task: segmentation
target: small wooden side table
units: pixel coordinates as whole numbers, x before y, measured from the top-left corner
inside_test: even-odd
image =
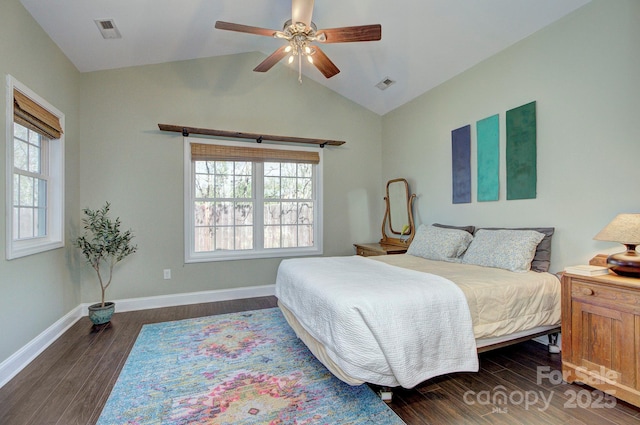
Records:
[[[378,243],[366,243],[362,244],[353,244],[356,250],[356,254],[362,256],[375,256],[384,255],[403,254],[407,252],[407,247],[398,246],[390,245],[385,245]]]
[[[605,392],[640,407],[640,361],[640,279],[610,274],[598,276],[586,276],[564,273],[562,277],[562,369],[563,379],[570,383],[578,381]]]

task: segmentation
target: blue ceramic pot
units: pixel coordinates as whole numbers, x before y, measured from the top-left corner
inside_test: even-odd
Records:
[[[94,304],[88,307],[89,313],[89,318],[94,325],[99,325],[104,324],[110,322],[110,321],[115,309],[115,303],[111,302],[106,302],[103,308],[100,303]]]

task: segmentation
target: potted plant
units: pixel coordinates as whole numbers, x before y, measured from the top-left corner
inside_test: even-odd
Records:
[[[105,302],[105,293],[112,281],[114,266],[128,256],[137,251],[137,246],[131,244],[133,237],[132,230],[122,231],[119,217],[113,220],[109,217],[110,203],[106,202],[105,206],[97,210],[92,210],[88,208],[83,209],[84,217],[82,221],[85,233],[74,240],[74,245],[80,249],[86,260],[92,267],[96,271],[101,288],[101,302],[89,306],[89,317],[95,326],[109,323],[115,308],[115,302]],[[107,269],[108,275],[103,277],[104,270],[102,266]]]

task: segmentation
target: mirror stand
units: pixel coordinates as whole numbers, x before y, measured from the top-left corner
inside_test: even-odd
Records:
[[[382,238],[379,244],[404,247],[408,247],[412,240],[415,234],[415,227],[413,218],[412,207],[416,194],[409,194],[409,188],[406,179],[395,179],[387,182],[385,201],[386,205],[386,209],[382,225]]]

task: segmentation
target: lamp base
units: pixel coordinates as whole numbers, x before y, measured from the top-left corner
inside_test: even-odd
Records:
[[[637,245],[629,244],[625,244],[627,248],[627,251],[610,255],[607,259],[607,263],[612,271],[617,274],[622,276],[640,278],[640,255],[635,249]]]

